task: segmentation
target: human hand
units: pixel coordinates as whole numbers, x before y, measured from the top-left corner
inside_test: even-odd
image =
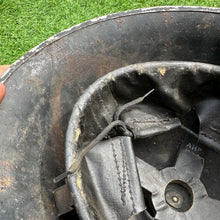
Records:
[[[0,82],[0,105],[1,103],[4,98],[6,93],[6,89],[4,84]]]
[[[0,105],[5,96],[6,92],[6,88],[4,84],[0,82]],[[0,76],[8,69],[10,65],[3,65],[1,66],[0,67]]]

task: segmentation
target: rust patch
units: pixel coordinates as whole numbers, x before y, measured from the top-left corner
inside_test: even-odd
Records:
[[[204,29],[206,29],[210,27],[211,25],[211,23],[207,23],[204,25]]]
[[[42,81],[43,80],[37,77],[33,77],[31,78],[25,79],[25,82],[34,84],[35,86],[39,87],[41,85]]]
[[[50,97],[49,101],[50,105],[50,132],[52,145],[54,148],[54,158],[59,170],[64,170],[64,164],[63,162],[65,157],[64,155],[65,149],[64,151],[65,145],[65,138],[64,129],[66,128],[63,128],[61,118],[62,118],[61,109],[61,93],[63,85],[63,78],[58,75],[53,74],[55,75],[52,76],[50,87]]]
[[[8,189],[9,188],[12,186],[14,181],[12,180],[15,179],[10,176],[12,168],[12,166],[9,162],[5,161],[0,161],[0,193],[2,192],[6,192]]]
[[[170,13],[166,12],[164,14],[164,19],[166,20],[164,20],[166,24],[169,23],[173,23],[174,22],[174,18],[173,17]]]
[[[114,20],[117,25],[117,28],[121,28],[123,23],[124,22],[120,19],[121,20],[118,19],[116,19]]]
[[[201,30],[204,29],[204,30],[210,27],[211,25],[211,23],[207,23],[201,26],[200,24],[196,25],[197,30]]]

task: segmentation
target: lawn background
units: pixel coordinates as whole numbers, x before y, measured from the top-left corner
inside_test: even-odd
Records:
[[[21,57],[25,53],[35,46],[57,33],[76,24],[80,23],[89,19],[108,14],[121,11],[139,8],[158,6],[179,5],[197,6],[220,7],[220,0],[114,0],[39,0],[0,0],[0,64],[8,64],[12,63]]]

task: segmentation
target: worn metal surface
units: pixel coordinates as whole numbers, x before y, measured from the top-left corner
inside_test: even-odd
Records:
[[[136,10],[114,14],[91,20],[75,26],[56,35],[33,49],[12,65],[0,80],[6,82],[7,95],[0,107],[0,186],[0,219],[58,219],[53,198],[52,192],[55,187],[52,180],[56,176],[65,170],[64,161],[64,146],[66,129],[73,106],[78,98],[91,83],[101,76],[115,69],[134,63],[150,61],[175,60],[195,61],[216,64],[220,62],[219,46],[220,26],[220,10],[212,8],[188,7],[162,7]],[[79,178],[77,184],[81,184]],[[161,74],[165,73],[162,68]]]

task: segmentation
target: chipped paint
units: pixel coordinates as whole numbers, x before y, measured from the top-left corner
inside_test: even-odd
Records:
[[[166,68],[158,68],[158,70],[162,76],[164,76],[166,72]]]
[[[103,16],[91,19],[90,22],[99,22],[107,19],[107,15],[105,15]]]
[[[13,181],[12,180],[10,177],[0,177],[0,192],[5,192],[7,189],[8,188],[11,186]]]
[[[12,186],[14,181],[12,180],[15,178],[11,177],[12,173],[11,174],[12,168],[12,164],[10,162],[4,161],[1,160],[0,163],[0,171],[1,169],[0,178],[0,193],[2,192],[6,192],[8,189],[9,188]]]
[[[84,201],[86,201],[86,195],[83,188],[82,183],[82,175],[81,171],[78,171],[77,176],[76,182],[78,189],[79,187],[80,193]]]
[[[110,74],[108,74],[107,78],[110,80],[115,81],[115,79],[112,74],[111,72]]]
[[[79,137],[81,133],[80,127],[79,129],[78,127],[75,131],[75,141],[78,141]]]
[[[112,74],[110,72],[107,77],[109,79],[113,78],[112,77]]]

